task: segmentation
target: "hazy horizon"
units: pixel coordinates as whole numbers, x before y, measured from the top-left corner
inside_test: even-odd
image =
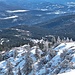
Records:
[[[23,2],[27,1],[30,2],[28,1],[32,2],[36,2],[43,1],[54,3],[64,4],[68,2],[75,2],[75,0],[37,0],[39,1],[35,0],[18,0],[19,1],[25,1]],[[14,1],[13,2],[17,0],[13,0],[11,1],[9,0],[0,0],[1,1],[9,1],[11,2]]]

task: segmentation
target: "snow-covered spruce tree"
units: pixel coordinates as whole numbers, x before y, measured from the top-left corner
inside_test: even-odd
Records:
[[[49,48],[49,43],[47,39],[45,42],[44,40],[44,46],[43,51],[47,52]]]
[[[14,75],[12,70],[13,68],[13,66],[9,60],[7,60],[7,62],[6,66],[7,70],[6,75]]]
[[[48,52],[52,59],[56,54],[56,51],[51,48],[50,48]]]
[[[60,56],[61,60],[64,60],[67,54],[67,50],[63,50],[63,54],[62,52]]]
[[[62,39],[61,41],[63,44],[64,40],[64,39]]]
[[[3,57],[1,53],[0,54],[0,61],[4,60],[3,59]]]
[[[45,74],[44,72],[45,75],[49,74],[49,70],[45,65]]]
[[[39,46],[37,44],[35,52],[37,57],[38,57],[39,60],[41,57],[41,55],[38,49],[39,49]]]
[[[47,52],[49,48],[49,44],[48,39],[45,43],[46,47]]]
[[[70,41],[68,37],[67,36],[66,42],[69,42]]]
[[[73,39],[71,37],[70,42],[73,42]]]
[[[56,75],[59,73],[61,69],[60,68],[56,68],[53,72],[53,75],[57,74]]]
[[[69,60],[65,59],[61,62],[61,65],[60,63],[61,68],[67,68],[69,63]]]
[[[24,66],[22,70],[23,70],[24,75],[28,75],[32,70],[32,66],[33,62],[32,58],[30,56],[30,48],[26,48],[29,50],[26,51],[28,51],[25,56],[25,60],[24,58],[25,62]]]
[[[23,71],[25,75],[28,75],[32,70],[32,64],[33,62],[30,56],[29,55],[26,59],[26,62],[24,66],[24,70]]]
[[[61,40],[59,36],[58,36],[57,40],[57,44],[60,44],[61,42]]]
[[[34,62],[32,66],[33,70],[33,75],[36,75],[37,69],[37,68],[34,64]]]
[[[26,46],[27,51],[30,51],[30,44],[28,42],[27,48]]]
[[[21,72],[20,68],[19,66],[17,75],[22,75]]]
[[[14,60],[18,54],[17,50],[14,50],[13,54]]]
[[[73,62],[70,62],[68,66],[68,68],[73,69],[75,69],[74,65],[73,67]]]
[[[64,36],[64,38],[62,38],[61,42],[64,43],[66,43],[66,39],[67,40]]]
[[[65,59],[69,60],[70,61],[71,61],[73,56],[69,55],[66,55]]]
[[[64,41],[66,41],[66,38],[64,36]]]
[[[41,43],[39,42],[38,42],[39,48],[42,50],[44,46],[42,41]]]

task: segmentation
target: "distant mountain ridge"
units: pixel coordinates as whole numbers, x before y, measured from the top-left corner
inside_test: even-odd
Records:
[[[71,6],[70,4],[68,5],[59,4],[55,3],[51,3],[46,1],[39,0],[38,2],[35,1],[34,3],[33,1],[29,2],[31,0],[27,0],[29,1],[25,3],[24,4],[25,0],[19,0],[19,3],[15,2],[16,0],[12,0],[15,1],[13,2],[10,0],[6,0],[6,2],[2,1],[0,3],[0,27],[1,31],[0,29],[1,36],[0,34],[0,39],[5,39],[9,40],[9,38],[12,42],[13,44],[14,40],[19,41],[17,40],[16,39],[19,39],[21,43],[22,42],[27,40],[23,39],[24,37],[29,38],[40,38],[47,35],[53,35],[57,37],[57,36],[61,36],[61,38],[65,37],[63,36],[73,38],[74,41],[75,39],[75,32],[74,34],[75,30],[75,4]],[[15,29],[20,29],[21,31],[21,29],[25,31],[28,31],[33,35],[27,36],[23,33],[19,33],[22,35],[18,35],[20,34],[15,30],[12,30],[11,27]],[[19,12],[20,9],[20,11],[23,11],[24,9],[24,11],[25,12]],[[13,12],[14,11],[18,11],[18,12]],[[20,37],[18,36],[22,36],[22,38]],[[29,11],[25,11],[25,10],[27,10]],[[12,11],[10,12],[7,11]],[[13,3],[10,3],[11,2]]]
[[[7,10],[13,10],[20,9],[24,9],[18,6],[15,7],[15,6],[10,5],[10,4],[3,1],[0,1],[0,11],[4,11],[3,12]]]
[[[66,36],[65,37],[69,36],[67,37],[73,37],[74,40],[75,38],[74,34],[75,36],[74,30],[75,32],[75,14],[72,15],[62,16],[51,20],[44,23],[39,24],[36,26],[40,26],[40,27],[49,29],[51,34],[56,35],[57,37],[57,35],[62,37]]]
[[[0,0],[1,1],[2,1],[9,5],[23,7],[21,8],[30,7],[31,6],[32,8],[32,4],[34,8],[35,6],[33,5],[38,5],[39,4],[40,6],[40,2],[42,5],[42,3],[46,3],[46,2],[50,3],[59,4],[65,4],[65,6],[67,2],[75,2],[75,0],[61,0],[63,1],[57,0],[37,0],[39,1],[35,0]]]
[[[36,2],[32,3],[34,2],[29,2],[25,3],[23,7],[18,6],[19,4],[17,6],[13,6],[12,3],[10,6],[10,2],[9,4],[10,0],[8,3],[1,1],[0,4],[0,12],[1,10],[0,15],[0,29],[5,28],[11,27],[19,25],[32,25],[45,22],[46,21],[50,20],[56,17],[63,16],[69,14],[73,14],[75,9],[74,5],[73,7],[68,7],[68,5],[55,4],[48,2],[40,1],[42,2]],[[29,10],[26,12],[20,12],[14,13],[16,12],[12,13],[6,11],[17,11],[18,10]],[[10,17],[14,17],[12,16],[17,16],[17,18],[11,18]],[[4,19],[6,18],[10,18],[10,19]],[[14,1],[16,0],[12,0]]]

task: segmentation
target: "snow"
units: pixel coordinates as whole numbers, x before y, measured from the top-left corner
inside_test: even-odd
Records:
[[[74,62],[75,64],[75,53],[71,61],[72,62]]]
[[[36,39],[32,39],[33,44],[34,43],[38,43],[40,41],[38,39],[34,40]]]
[[[65,14],[66,12],[61,11],[58,11],[54,12],[54,14]]]
[[[37,60],[37,58],[35,56],[36,52],[36,48],[38,48],[35,46],[31,47],[30,50],[30,56],[32,59],[34,63],[35,64],[33,64],[36,69],[37,70],[36,75],[44,75],[42,74],[46,73],[46,69],[47,69],[48,69],[50,73],[48,74],[51,75],[51,73],[55,73],[54,72],[58,67],[62,67],[60,66],[65,59],[61,60],[61,56],[60,58],[61,52],[62,54],[64,49],[65,50],[66,49],[68,53],[70,53],[72,52],[73,54],[68,54],[70,55],[74,56],[73,57],[71,61],[74,67],[75,65],[75,53],[74,53],[71,51],[74,51],[75,47],[75,42],[66,42],[62,43],[53,49],[56,51],[57,51],[57,53],[54,57],[50,59],[48,55],[50,54],[44,56],[44,57],[43,57]],[[13,48],[9,51],[9,55],[10,57],[12,53],[13,55],[14,50],[17,50],[18,54],[15,59],[12,57],[8,58],[8,60],[13,64],[11,65],[15,66],[13,69],[14,75],[17,75],[18,70],[19,66],[22,71],[24,65],[26,61],[25,60],[25,55],[26,57],[25,53],[26,53],[29,46],[30,45],[24,45],[22,46]],[[60,72],[58,72],[63,74],[57,74],[60,75],[69,75],[70,74],[75,75],[75,70],[69,69],[67,71],[65,67],[65,69],[61,68]],[[6,67],[7,61],[5,60],[1,62],[0,63],[0,69],[2,69],[0,72],[1,72],[0,75],[4,75],[5,71],[6,73],[7,68]],[[45,59],[49,61],[45,64],[41,64],[43,65],[38,71],[38,67],[40,67],[40,65],[37,65],[40,63],[41,59],[43,59],[44,58],[45,61]],[[37,49],[39,53],[39,54],[43,54],[43,53],[39,48]],[[49,68],[45,68],[49,65],[47,64],[51,64],[51,66],[47,67]],[[66,73],[61,73],[65,71],[66,71]],[[38,41],[39,40],[36,40],[36,44]],[[42,41],[43,40],[39,41],[42,42]]]
[[[55,15],[64,14],[68,12],[58,11],[60,10],[54,12],[50,12],[46,13],[47,15],[52,14],[57,14]]]
[[[35,54],[35,49],[34,49],[30,51],[32,52],[31,53]]]
[[[5,12],[12,13],[22,12],[26,12],[30,10],[16,10],[10,11],[12,10],[8,10]]]
[[[18,19],[13,19],[12,23],[13,22],[16,22],[17,20]]]
[[[57,65],[58,65],[58,61],[61,61],[61,59],[59,55],[55,56],[51,61],[52,62],[52,66]]]
[[[59,74],[57,75],[75,75],[75,70],[71,70],[70,72]]]
[[[75,46],[75,42],[70,42],[66,43],[62,43],[53,50],[62,50],[69,49]]]
[[[16,15],[14,16],[7,17],[3,18],[0,18],[0,19],[4,20],[9,19],[13,19],[19,17]]]
[[[2,45],[4,41],[3,40],[0,44]]]
[[[41,9],[41,11],[47,11],[49,9]]]
[[[43,68],[39,71],[38,75],[40,74],[41,75],[44,73],[45,73],[46,69],[45,71],[45,68]]]
[[[15,73],[18,73],[14,70],[17,69],[20,67],[22,70],[24,63],[25,65],[25,59],[24,61],[25,56],[23,55],[22,54],[26,52],[25,48],[24,47],[26,46],[20,46],[22,47],[17,47],[13,48],[9,51],[9,56],[11,57],[7,59],[13,64],[11,65],[15,66],[13,69],[14,75],[18,75]],[[0,61],[0,66],[1,72],[0,70],[1,73],[0,74],[3,75],[3,73],[7,72],[6,71],[6,67],[7,61],[5,60],[1,62]],[[12,57],[10,55],[13,54],[14,50],[17,50],[18,54],[16,58],[15,59]]]
[[[0,68],[3,68],[6,64],[5,60],[4,62],[3,60],[0,64]]]
[[[25,62],[25,60],[22,61],[22,63],[21,61],[17,67],[17,68],[21,67],[19,68],[23,68],[23,66]]]

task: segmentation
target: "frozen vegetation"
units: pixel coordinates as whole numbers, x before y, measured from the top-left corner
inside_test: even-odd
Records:
[[[66,40],[62,40],[58,37],[56,42],[52,45],[51,44],[48,40],[46,40],[42,39],[38,41],[33,40],[34,42],[34,46],[32,47],[31,48],[29,44],[28,44],[18,47],[12,48],[9,52],[5,53],[7,52],[1,52],[0,55],[0,75],[67,75],[71,74],[74,75],[75,71],[74,73],[75,69],[75,43],[72,39],[70,40],[67,38]],[[6,54],[5,55],[3,58],[2,54]]]

